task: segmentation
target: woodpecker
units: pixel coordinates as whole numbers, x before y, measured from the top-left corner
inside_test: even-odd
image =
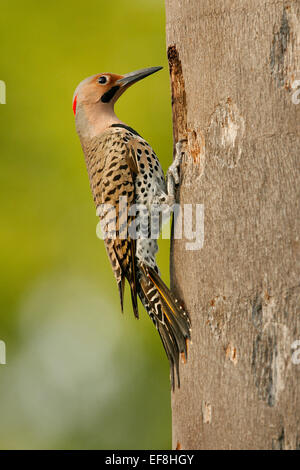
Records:
[[[104,241],[106,249],[119,290],[121,308],[123,312],[123,299],[125,280],[129,283],[134,316],[138,318],[138,297],[152,320],[159,334],[170,364],[171,389],[175,390],[175,372],[177,377],[177,384],[180,388],[179,365],[180,356],[185,363],[187,356],[187,346],[191,336],[191,324],[189,316],[182,304],[172,293],[162,280],[156,263],[157,237],[153,238],[149,229],[151,207],[172,206],[175,201],[175,188],[179,181],[179,168],[182,155],[182,142],[176,143],[176,156],[165,177],[159,161],[150,145],[133,129],[118,119],[114,110],[114,106],[119,97],[133,84],[163,68],[151,67],[122,75],[107,73],[97,74],[87,78],[80,83],[74,92],[73,105],[76,127],[84,154],[97,214],[102,222],[102,228],[106,234]],[[135,207],[139,207],[136,212],[130,210]],[[114,225],[114,213],[118,221]],[[126,205],[120,203],[126,198]]]

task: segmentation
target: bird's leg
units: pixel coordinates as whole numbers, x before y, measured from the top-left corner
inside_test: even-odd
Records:
[[[177,142],[175,148],[176,149],[174,161],[167,170],[166,176],[167,194],[162,189],[158,189],[153,199],[152,203],[160,206],[160,205],[164,204],[168,206],[172,206],[175,203],[176,187],[179,183],[180,178],[179,177],[179,169],[182,159],[184,153],[182,150],[183,143],[187,140],[182,140]]]
[[[182,148],[184,140],[180,140],[182,141],[177,142],[175,146],[176,151],[175,153],[175,157],[173,162],[170,166],[167,171],[167,184],[170,184],[170,180],[173,180],[171,184],[172,185],[170,189],[172,191],[174,186],[179,184],[179,168],[182,160],[182,156],[184,152],[183,153]],[[168,188],[168,192],[169,194],[169,190]]]

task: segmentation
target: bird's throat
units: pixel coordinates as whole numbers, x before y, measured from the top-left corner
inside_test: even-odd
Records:
[[[100,102],[93,104],[83,104],[77,107],[76,118],[76,128],[79,135],[84,138],[93,138],[102,134],[109,127],[114,124],[123,124],[122,120],[119,120],[114,111],[114,107],[110,104],[106,104]]]

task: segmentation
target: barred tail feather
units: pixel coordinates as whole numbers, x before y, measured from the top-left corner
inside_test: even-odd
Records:
[[[159,333],[167,356],[170,364],[170,372],[172,389],[175,390],[175,379],[174,368],[176,373],[178,386],[180,388],[179,363],[179,358],[181,354],[187,359],[187,342],[190,338],[191,328],[191,323],[188,315],[161,279],[154,269],[143,263],[139,263],[138,268],[139,276],[139,295],[149,315],[153,321]]]

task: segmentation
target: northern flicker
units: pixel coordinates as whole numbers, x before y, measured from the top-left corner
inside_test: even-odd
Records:
[[[125,278],[129,283],[134,314],[138,319],[138,307],[137,298],[138,296],[157,329],[160,336],[170,364],[171,385],[174,391],[175,385],[174,368],[176,372],[178,388],[180,386],[179,371],[180,355],[184,361],[187,357],[187,343],[190,338],[191,324],[187,312],[161,279],[155,258],[157,250],[157,240],[152,238],[149,228],[151,208],[165,205],[172,206],[175,201],[175,187],[179,180],[178,171],[182,154],[180,142],[176,146],[176,156],[165,177],[158,159],[150,145],[133,129],[118,119],[114,111],[114,105],[123,92],[133,84],[161,69],[161,67],[151,67],[123,75],[107,73],[97,74],[86,79],[79,84],[75,91],[73,99],[73,110],[75,115],[76,127],[85,157],[91,188],[97,212],[103,223],[102,227],[106,233],[104,241],[113,272],[118,285],[122,312]],[[139,208],[134,215],[128,215],[135,204]],[[127,207],[121,204],[125,197]],[[118,222],[114,225],[114,214]],[[130,230],[135,225],[135,231]]]

